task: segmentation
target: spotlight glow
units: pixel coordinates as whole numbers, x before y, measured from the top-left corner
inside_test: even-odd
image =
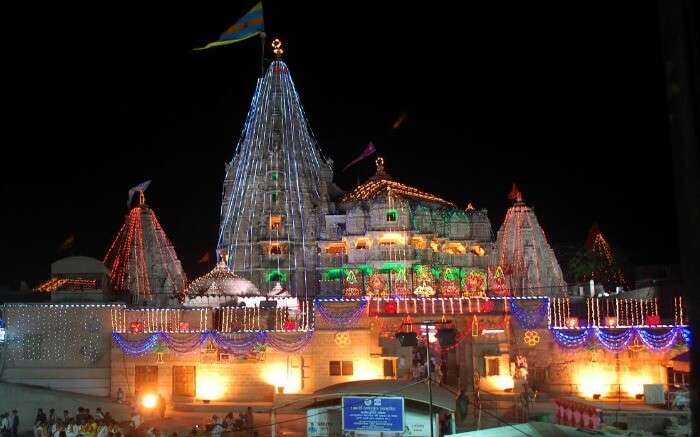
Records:
[[[155,408],[158,403],[158,398],[155,394],[149,393],[145,395],[144,395],[142,399],[142,406],[148,409],[150,409]]]

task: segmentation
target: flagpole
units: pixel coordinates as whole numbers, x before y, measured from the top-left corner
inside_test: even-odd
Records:
[[[265,48],[266,34],[263,30],[260,34],[261,38],[261,77],[265,76],[264,75],[264,60]]]

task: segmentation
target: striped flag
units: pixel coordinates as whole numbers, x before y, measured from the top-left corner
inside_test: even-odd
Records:
[[[219,40],[208,44],[204,47],[194,49],[201,50],[242,41],[262,33],[264,28],[262,2],[259,2],[233,25],[220,35]]]
[[[360,155],[348,164],[347,164],[343,170],[344,171],[348,169],[349,167],[366,158],[376,152],[376,149],[373,143],[373,142],[370,141]]]

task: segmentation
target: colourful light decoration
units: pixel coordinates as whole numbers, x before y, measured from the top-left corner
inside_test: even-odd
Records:
[[[288,275],[284,272],[279,269],[275,269],[266,273],[265,278],[268,283],[277,282],[286,282],[288,279]]]
[[[370,276],[368,280],[368,295],[373,296],[384,297],[388,297],[389,294],[386,288],[386,281],[381,273],[377,272],[373,272]]]
[[[538,332],[530,330],[529,330],[524,333],[523,342],[529,346],[532,347],[536,346],[540,341],[540,337],[538,333]]]
[[[650,326],[655,326],[660,324],[660,316],[657,314],[648,314],[650,315],[646,315],[646,324]]]
[[[319,314],[325,321],[338,330],[345,330],[360,318],[365,309],[369,303],[369,300],[363,299],[356,300],[357,305],[356,307],[348,311],[341,312],[340,314],[335,314],[326,307],[325,302],[315,298],[314,305]]]
[[[489,313],[493,311],[495,307],[494,301],[490,300],[485,300],[480,306],[481,312],[485,313]]]
[[[542,323],[548,312],[549,300],[546,299],[539,303],[535,309],[527,309],[521,305],[517,299],[510,299],[511,309],[512,312],[522,327],[528,329],[533,329]]]
[[[605,265],[599,267],[589,275],[582,278],[585,280],[593,279],[607,283],[621,286],[626,289],[626,282],[623,274],[620,268],[615,266],[615,259],[609,244],[603,235],[597,224],[593,224],[589,232],[585,245],[586,249],[604,260]]]
[[[346,275],[345,275],[343,292],[343,296],[352,298],[354,297],[358,297],[362,295],[362,289],[357,278],[355,271],[351,269],[348,269]]]
[[[491,295],[498,296],[505,296],[509,294],[504,273],[501,266],[497,266],[493,273],[489,267],[488,271],[489,275],[488,284],[488,288],[487,293]]]
[[[283,324],[283,327],[285,331],[293,331],[297,330],[297,322],[294,320],[285,320]]]
[[[387,301],[384,306],[384,312],[388,314],[396,314],[397,312],[397,305],[395,301]]]
[[[180,332],[187,332],[190,330],[190,326],[189,322],[181,321],[179,321],[178,324],[178,328]]]
[[[243,354],[251,352],[261,344],[267,344],[278,351],[290,353],[299,351],[308,345],[313,336],[313,330],[301,334],[273,333],[260,331],[256,333],[223,335],[212,330],[198,334],[182,336],[160,332],[152,334],[141,340],[128,340],[118,333],[112,333],[113,340],[123,352],[132,355],[142,355],[152,351],[156,348],[159,341],[163,342],[169,349],[181,354],[197,352],[205,345],[215,351],[219,349],[236,354]]]
[[[316,246],[309,244],[308,239],[312,204],[324,201],[321,186],[323,182],[322,172],[327,164],[316,144],[288,68],[283,61],[276,59],[270,65],[266,73],[258,81],[240,138],[227,169],[223,190],[224,195],[221,207],[221,217],[217,247],[229,254],[227,264],[232,271],[254,279],[254,268],[249,256],[251,247],[259,243],[259,237],[249,230],[250,224],[266,221],[271,213],[279,213],[285,218],[283,228],[290,244],[288,252],[274,256],[281,265],[297,266],[295,259],[306,260],[316,256]],[[306,280],[293,291],[297,296],[305,296],[316,291],[313,281]],[[272,203],[269,192],[258,189],[258,181],[269,181],[281,195]],[[269,171],[275,171],[280,177],[275,181],[270,180]],[[264,284],[255,284],[260,290]],[[298,265],[299,273],[303,267]]]
[[[469,297],[485,296],[487,281],[487,277],[485,272],[481,270],[473,269],[468,272],[466,279],[466,291],[465,295]]]
[[[524,204],[522,194],[513,183],[513,189],[509,198],[516,201],[508,210],[498,234],[503,236],[500,240],[499,255],[497,265],[502,266],[510,281],[511,287],[510,293],[516,295],[552,295],[566,287],[561,270],[542,230],[531,208]],[[527,248],[539,248],[531,252],[532,258],[528,254]]]
[[[587,344],[594,338],[607,350],[613,352],[618,352],[630,348],[631,343],[637,339],[650,350],[657,352],[664,352],[670,349],[677,343],[679,333],[689,348],[690,346],[690,338],[685,336],[684,330],[688,328],[674,327],[661,334],[654,332],[660,330],[655,328],[638,328],[636,327],[628,328],[618,332],[608,332],[596,327],[578,331],[572,334],[567,333],[563,330],[555,329],[549,329],[553,337],[558,344],[565,348],[579,348]]]
[[[37,286],[34,290],[42,292],[53,292],[60,289],[66,290],[81,289],[95,289],[97,286],[97,279],[65,278],[52,278]]]
[[[130,327],[130,332],[135,333],[139,333],[143,332],[143,324],[140,322],[131,322]]]
[[[166,291],[182,300],[184,297],[187,280],[178,260],[172,244],[165,233],[155,214],[145,203],[143,194],[139,193],[139,203],[131,209],[124,223],[112,243],[103,261],[104,265],[110,270],[110,284],[113,290],[118,292],[131,291],[137,301],[141,299],[149,299],[154,292],[164,292],[159,289],[154,290],[149,278],[159,275],[163,273],[172,289]]]
[[[394,181],[384,170],[383,159],[380,163],[377,159],[377,170],[375,175],[367,181],[360,185],[351,192],[345,195],[341,198],[341,202],[348,202],[365,201],[373,199],[382,194],[386,194],[390,192],[394,195],[435,203],[441,204],[448,207],[457,208],[453,203],[433,195],[429,193],[423,192],[413,187]]]

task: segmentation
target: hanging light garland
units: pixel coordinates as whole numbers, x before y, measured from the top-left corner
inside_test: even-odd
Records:
[[[356,302],[357,306],[349,310],[343,312],[337,313],[332,312],[326,305],[327,300],[314,299],[314,306],[323,319],[332,326],[338,330],[345,330],[359,319],[362,315],[365,309],[369,303],[369,299],[347,300],[330,300],[337,302]]]
[[[608,351],[617,352],[628,349],[632,341],[637,338],[650,350],[654,352],[663,352],[667,351],[677,344],[680,334],[686,346],[690,347],[690,332],[688,328],[680,327],[669,328],[665,333],[658,333],[659,329],[633,327],[615,332],[609,332],[597,327],[593,327],[569,333],[560,329],[550,329],[553,338],[561,347],[572,349],[579,348],[588,344],[594,339]]]
[[[129,340],[119,333],[112,333],[112,337],[115,343],[125,353],[138,356],[153,351],[160,342],[164,344],[170,349],[179,354],[198,352],[202,346],[211,342],[221,349],[235,353],[246,353],[251,351],[260,344],[266,344],[282,352],[290,353],[298,352],[307,346],[313,338],[314,331],[308,331],[300,334],[292,333],[274,333],[263,331],[247,334],[230,334],[226,335],[213,331],[208,331],[202,333],[181,337],[163,332],[153,333],[142,339],[136,340]]]
[[[535,309],[527,309],[518,302],[518,300],[512,299],[510,301],[511,311],[523,328],[528,329],[533,329],[542,323],[547,314],[549,305],[549,300],[547,299],[543,300]]]

